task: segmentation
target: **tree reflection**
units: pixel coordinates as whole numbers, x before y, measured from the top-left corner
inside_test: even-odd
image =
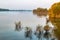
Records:
[[[44,28],[45,31],[44,36],[47,40],[49,40],[49,38],[51,35],[49,32],[50,28],[47,24]]]
[[[34,34],[37,36],[38,40],[40,40],[41,39],[42,40],[41,35],[42,37],[41,25],[40,27],[39,23]]]
[[[25,37],[28,38],[30,38],[30,40],[32,39],[32,29],[30,27],[26,27],[25,33]]]
[[[15,30],[19,31],[21,28],[21,22],[19,21],[20,22],[15,22]]]

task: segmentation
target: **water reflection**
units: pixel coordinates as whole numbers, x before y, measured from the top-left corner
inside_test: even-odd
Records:
[[[44,28],[45,32],[43,35],[44,35],[44,39],[45,38],[48,40],[49,40],[49,36],[51,39],[51,35],[49,31],[50,29],[50,28],[47,24]]]
[[[19,29],[20,31],[22,27],[21,26],[21,22],[19,21],[20,22],[15,22],[15,30],[19,31]]]
[[[42,26],[39,23],[38,26],[36,27],[36,31],[33,33],[33,31],[32,31],[32,27],[25,27],[25,38],[29,38],[30,40],[34,39],[32,37],[33,36],[32,33],[35,34],[36,37],[38,38],[38,40],[40,40],[40,39],[42,40],[42,39],[44,40],[43,38],[45,38],[46,40],[55,40],[57,38],[51,36],[54,36],[54,33],[53,30],[54,30],[54,27],[51,27],[54,26],[50,22],[49,20],[46,21],[46,25],[42,28]],[[18,32],[21,29],[21,22],[19,21],[18,23],[15,23],[16,27],[15,27]],[[49,23],[50,23],[50,24]],[[50,25],[50,26],[49,26]]]
[[[46,16],[42,16],[41,18],[36,16],[36,15],[33,15],[33,13],[32,12],[0,12],[0,40],[29,40],[30,38],[28,37],[29,39],[26,39],[26,37],[25,37],[25,32],[26,32],[26,30],[24,30],[25,27],[27,26],[33,28],[31,29],[32,30],[32,40],[38,40],[36,35],[34,35],[34,32],[37,27],[35,26],[38,25],[38,24],[42,26],[41,29],[46,25]],[[15,25],[15,22],[17,22],[17,21],[21,21],[21,25],[20,25],[21,27],[17,27],[17,25]],[[23,29],[21,31],[14,31],[16,28],[17,30],[21,28]],[[46,40],[43,37],[42,40]],[[19,24],[20,24],[20,23]],[[23,28],[22,27],[23,27]]]
[[[30,38],[30,40],[32,39],[32,29],[30,27],[26,27],[25,33],[25,37],[28,38]]]
[[[42,32],[41,27],[43,26],[40,26],[39,23],[34,34],[37,36],[38,40],[40,40],[41,39],[42,40],[42,38],[41,38],[42,36]]]

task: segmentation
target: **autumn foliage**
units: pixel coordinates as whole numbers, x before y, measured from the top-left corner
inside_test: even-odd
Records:
[[[49,19],[54,23],[55,23],[58,29],[55,31],[56,35],[56,36],[58,39],[59,40],[60,40],[60,2],[56,2],[58,3],[54,3],[48,11],[49,11]]]
[[[60,2],[56,3],[54,3],[48,11],[49,11],[49,15],[50,17],[54,17],[59,18],[60,16]]]
[[[57,26],[57,30],[55,32],[56,36],[58,39],[59,40],[60,40],[60,2],[56,2],[58,3],[54,3],[49,9],[48,11],[46,8],[38,8],[33,10],[33,14],[37,15],[38,16],[44,16],[49,15],[49,18],[52,23]]]
[[[36,14],[38,16],[46,16],[48,12],[49,11],[45,8],[38,8],[33,10],[33,14]]]

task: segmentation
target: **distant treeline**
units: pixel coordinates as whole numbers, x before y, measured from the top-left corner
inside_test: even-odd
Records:
[[[4,9],[0,8],[0,11],[33,11],[31,10],[16,10]]]
[[[0,11],[9,11],[9,9],[4,9],[0,8]]]
[[[33,11],[31,10],[8,10],[11,11]]]

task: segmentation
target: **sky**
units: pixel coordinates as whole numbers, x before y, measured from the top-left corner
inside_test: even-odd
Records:
[[[39,7],[44,8],[48,8],[49,9],[53,3],[58,2],[60,2],[60,0],[0,0],[0,8],[13,9],[24,9],[29,10],[27,9],[31,10]]]

